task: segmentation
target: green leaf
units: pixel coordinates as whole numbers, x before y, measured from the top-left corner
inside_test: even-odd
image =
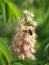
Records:
[[[11,2],[7,0],[4,1],[8,4],[8,5],[11,10],[18,20],[21,18],[20,10],[19,9],[16,5]]]
[[[44,65],[49,65],[49,63],[48,63]]]
[[[20,19],[22,14],[21,13],[20,9],[12,2],[9,0],[2,0],[0,1],[1,9],[3,14],[4,20],[5,25],[7,23],[5,22],[10,22],[11,20],[11,19],[15,21],[16,17],[18,21]]]
[[[2,54],[0,50],[0,65],[2,65]]]
[[[1,0],[1,5],[4,18],[4,23],[6,23],[6,12],[5,5],[5,1],[3,1]]]
[[[13,64],[16,65],[24,65],[19,62]]]
[[[19,61],[25,65],[33,65],[34,64],[34,60],[27,58],[23,59],[25,60],[21,60]]]
[[[7,60],[10,65],[11,59],[11,54],[9,48],[6,43],[1,37],[0,40],[0,51],[3,53]]]

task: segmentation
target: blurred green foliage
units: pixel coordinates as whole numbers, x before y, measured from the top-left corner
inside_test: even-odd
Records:
[[[21,60],[21,61],[14,57],[13,59],[15,60],[11,62],[11,65],[14,65],[12,64],[17,65],[49,65],[49,0],[0,0],[0,38],[1,38],[8,43],[6,44],[8,45],[12,44],[11,43],[12,38],[14,34],[14,32],[13,32],[16,25],[22,16],[23,17],[24,17],[23,12],[23,10],[27,10],[26,9],[30,11],[35,14],[34,20],[35,19],[37,21],[38,25],[36,29],[37,37],[36,49],[36,53],[35,56],[36,54],[36,59],[34,60],[29,59],[23,60]],[[2,54],[0,51],[0,60],[2,60]],[[3,64],[1,62],[3,61],[0,61],[0,65]],[[3,65],[8,65],[6,63]],[[0,43],[1,45],[1,41]],[[7,57],[8,59],[8,56]]]

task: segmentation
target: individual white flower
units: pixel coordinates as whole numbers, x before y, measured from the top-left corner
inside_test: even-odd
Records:
[[[33,19],[33,21],[31,21],[32,24],[35,28],[37,25],[37,21],[36,23]]]
[[[22,17],[20,21],[23,25],[25,23],[25,19],[23,18]]]
[[[22,12],[26,13],[24,14],[27,14],[27,10],[26,10]]]
[[[18,55],[19,59],[24,59],[25,57],[25,56],[22,52]]]

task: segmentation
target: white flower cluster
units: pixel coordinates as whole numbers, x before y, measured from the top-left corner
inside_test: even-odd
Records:
[[[23,12],[26,14],[26,18],[27,21],[26,21],[25,20],[24,18],[21,18],[20,23],[19,23],[17,28],[16,26],[16,33],[12,42],[11,48],[12,52],[12,53],[17,55],[19,59],[24,59],[25,57],[33,59],[35,59],[34,52],[35,54],[35,48],[34,50],[36,41],[36,36],[35,29],[37,24],[33,19],[34,15],[30,12],[26,10]],[[25,22],[29,21],[28,22],[30,23],[34,26],[29,26],[25,25],[27,26],[23,25],[25,24]]]
[[[29,11],[25,10],[24,13],[26,14],[26,18],[27,22],[30,22],[35,28],[37,25],[38,24],[34,21],[33,16],[34,18],[34,14]]]

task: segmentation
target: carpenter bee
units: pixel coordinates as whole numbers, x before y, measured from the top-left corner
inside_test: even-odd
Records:
[[[30,30],[25,30],[22,32],[29,33],[31,36],[33,34],[31,30],[29,29]]]

